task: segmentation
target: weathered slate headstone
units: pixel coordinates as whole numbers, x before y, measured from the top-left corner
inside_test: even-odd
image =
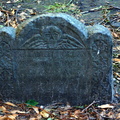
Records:
[[[1,96],[5,99],[13,98],[13,95],[15,91],[14,90],[14,81],[15,83],[14,78],[13,63],[12,46],[13,48],[12,43],[15,39],[15,29],[11,27],[3,27],[5,28],[1,28],[0,31],[0,96]]]
[[[1,68],[2,72],[5,68],[5,72],[8,71],[5,75],[0,72],[2,75],[0,79],[1,84],[3,88],[0,92],[4,95],[4,99],[10,99],[18,101],[25,101],[30,99],[34,99],[42,104],[49,104],[53,102],[62,102],[64,103],[69,102],[73,105],[90,103],[94,100],[99,100],[102,102],[107,102],[112,100],[112,65],[111,61],[112,57],[112,38],[109,31],[105,27],[98,25],[87,27],[77,20],[66,14],[61,13],[57,14],[49,14],[39,15],[29,19],[21,24],[16,31],[16,37],[15,37],[6,31],[5,36],[2,29],[0,41],[11,42],[7,53],[6,48],[2,49],[5,44],[0,43],[1,50],[6,58],[10,55],[7,54],[10,53],[11,58],[10,63],[1,57],[0,60],[5,63],[5,67]],[[11,30],[13,33],[14,35],[14,30]],[[9,64],[11,65],[9,69]]]

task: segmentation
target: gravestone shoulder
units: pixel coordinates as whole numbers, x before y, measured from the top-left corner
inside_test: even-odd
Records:
[[[14,78],[13,65],[13,61],[12,46],[14,44],[12,44],[15,40],[15,29],[11,27],[2,27],[4,28],[0,28],[0,89],[1,87],[0,91],[0,95],[1,94],[4,100],[4,97],[7,101],[8,99],[9,98],[13,97],[14,93]]]
[[[112,75],[112,42],[112,37],[109,30],[103,26],[101,25],[96,25],[88,27],[87,27],[89,35],[88,45],[90,49],[90,54],[92,61],[91,63],[93,67],[93,78],[92,82],[93,88],[92,96],[93,96],[98,100],[103,98],[100,98],[104,96],[104,97],[103,101],[107,101],[109,99],[113,100],[112,95],[113,93],[111,89],[113,88]]]

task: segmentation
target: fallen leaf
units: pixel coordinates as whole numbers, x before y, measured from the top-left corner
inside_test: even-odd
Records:
[[[109,108],[113,109],[115,107],[113,105],[107,104],[103,104],[105,105],[98,106],[98,108],[103,108],[101,109]]]
[[[19,115],[16,114],[12,114],[14,115],[9,115],[8,118],[12,120],[16,120],[14,119]]]
[[[114,57],[113,62],[119,62],[120,64],[120,59],[116,58],[115,59]]]
[[[37,120],[41,120],[42,117],[39,113],[37,116]]]
[[[0,18],[1,16],[2,18],[3,14],[0,10]]]
[[[114,118],[114,114],[111,110],[108,114],[105,114],[110,118]]]
[[[74,113],[75,118],[76,118],[80,117],[81,111],[80,110],[76,110]]]
[[[11,106],[16,107],[16,105],[10,102],[5,102],[6,105],[10,105]]]
[[[0,115],[0,120],[7,120],[7,116],[3,116],[1,117]]]
[[[6,3],[11,3],[11,1],[7,1]]]
[[[32,107],[37,114],[39,114],[39,112],[38,107]]]
[[[120,113],[117,114],[117,119],[119,120],[120,118]]]
[[[12,119],[7,116],[2,116],[1,118],[0,116],[0,120],[14,120],[16,119]]]
[[[6,109],[4,106],[0,106],[0,111],[5,112],[6,110]]]
[[[119,38],[119,35],[117,33],[113,32],[112,33],[113,37],[115,38]]]
[[[49,114],[45,111],[44,110],[40,112],[40,114],[42,117],[47,118],[49,117]]]
[[[24,111],[17,110],[13,110],[9,112],[13,114],[18,113],[27,113]]]
[[[36,118],[31,118],[28,120],[39,120]]]

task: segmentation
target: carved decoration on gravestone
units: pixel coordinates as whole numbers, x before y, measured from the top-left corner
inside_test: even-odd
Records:
[[[25,49],[23,48],[28,49],[39,49],[43,48],[43,49],[47,48],[48,49],[52,48],[56,49],[63,48],[85,48],[84,44],[83,44],[78,40],[72,36],[68,34],[64,34],[62,30],[56,26],[49,25],[51,26],[47,26],[43,29],[42,30],[42,34],[40,35],[41,34],[36,34],[34,35],[24,43],[21,47],[21,48]]]

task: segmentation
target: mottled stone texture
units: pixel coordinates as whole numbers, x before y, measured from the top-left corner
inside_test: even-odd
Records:
[[[10,99],[14,98],[13,95],[14,94],[16,94],[13,92],[16,92],[14,88],[14,85],[16,81],[14,81],[14,76],[13,65],[14,67],[13,62],[12,48],[12,46],[13,48],[12,43],[15,39],[15,29],[11,27],[3,27],[5,28],[0,28],[0,96],[4,97],[2,98],[4,99],[8,99],[12,98]]]
[[[29,19],[17,27],[16,31],[16,35],[14,28],[2,28],[0,31],[0,88],[1,86],[0,92],[4,100],[27,101],[25,100],[33,99],[37,101],[41,104],[49,104],[53,102],[62,102],[64,103],[69,102],[73,105],[88,104],[94,100],[98,100],[102,102],[108,102],[112,100],[112,61],[111,63],[112,55],[112,38],[109,30],[102,26],[98,25],[88,27],[84,26],[81,22],[66,14],[61,13],[57,14],[49,14],[39,15]]]

